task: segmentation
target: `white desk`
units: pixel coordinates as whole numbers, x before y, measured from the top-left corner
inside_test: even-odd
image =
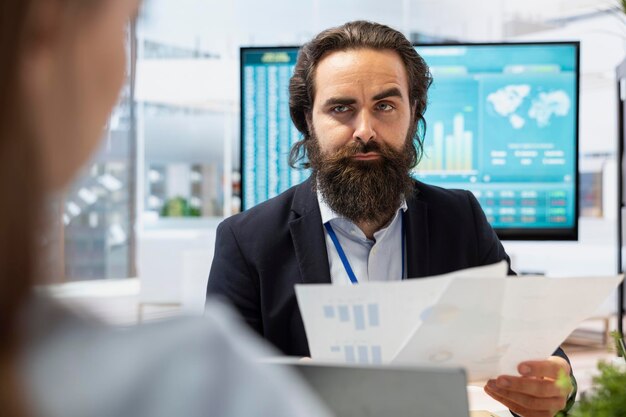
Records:
[[[482,386],[469,385],[467,388],[470,412],[483,410],[488,411],[494,416],[503,417],[513,417],[506,407],[485,393]]]

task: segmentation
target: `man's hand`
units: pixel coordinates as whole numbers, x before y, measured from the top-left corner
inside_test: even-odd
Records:
[[[512,376],[504,375],[488,381],[484,389],[489,395],[506,406],[515,413],[525,417],[552,417],[565,407],[568,397],[572,390],[559,387],[556,381],[563,374],[570,376],[570,366],[562,357],[552,356],[548,360],[523,362],[518,365],[518,370],[521,376]]]

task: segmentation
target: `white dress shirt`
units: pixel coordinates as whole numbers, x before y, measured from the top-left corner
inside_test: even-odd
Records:
[[[402,276],[403,271],[402,240],[402,213],[407,210],[407,205],[404,199],[390,223],[385,227],[374,233],[374,240],[368,239],[360,228],[351,221],[335,213],[327,204],[318,191],[317,196],[323,225],[329,221],[359,283],[379,281],[396,281],[407,277]],[[331,238],[325,228],[325,238],[332,284],[353,285]],[[406,266],[404,270],[406,276]]]

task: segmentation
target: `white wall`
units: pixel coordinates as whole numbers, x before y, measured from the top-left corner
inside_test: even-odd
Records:
[[[141,285],[139,300],[144,303],[180,303],[185,313],[202,313],[206,294],[206,286],[213,257],[215,238],[216,221],[212,219],[201,222],[185,219],[159,220],[160,224],[147,224],[139,235],[138,268]]]

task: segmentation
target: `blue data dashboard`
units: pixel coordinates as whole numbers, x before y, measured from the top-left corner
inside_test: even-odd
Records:
[[[289,110],[289,81],[294,69],[299,48],[246,48],[241,50],[241,137],[242,209],[247,209],[277,195],[291,187],[304,181],[309,175],[309,171],[290,168],[288,161],[291,147],[294,143],[301,139],[301,135],[291,121]]]
[[[429,65],[433,78],[429,93],[422,159],[413,172],[414,177],[422,182],[447,188],[469,189],[477,197],[488,220],[502,239],[577,240],[578,224],[578,133],[579,45],[576,41],[559,43],[415,45],[416,50]],[[288,84],[296,62],[298,48],[241,48],[241,156],[243,209],[247,209],[278,194],[308,178],[309,172],[288,167],[289,148],[302,137],[290,121],[288,101]]]

